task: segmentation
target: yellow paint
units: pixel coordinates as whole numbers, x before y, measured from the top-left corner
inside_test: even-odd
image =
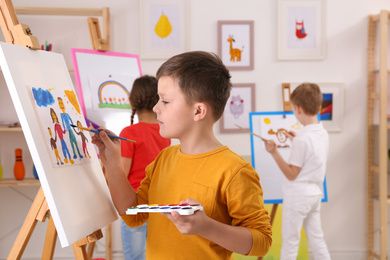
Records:
[[[297,129],[295,130],[301,129],[301,126],[298,122],[290,127],[293,129]]]
[[[79,104],[77,100],[76,93],[75,95],[74,91],[65,90],[65,93],[70,102],[79,114],[81,114],[81,112]]]
[[[162,38],[164,38],[170,35],[172,31],[172,26],[167,16],[163,14],[162,14],[159,19],[154,29],[156,35]]]
[[[265,124],[270,124],[271,122],[272,121],[268,118],[265,118],[264,121]]]

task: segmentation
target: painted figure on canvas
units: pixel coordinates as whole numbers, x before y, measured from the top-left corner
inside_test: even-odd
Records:
[[[50,145],[51,147],[54,151],[56,157],[57,163],[58,166],[61,162],[61,165],[65,164],[63,163],[60,156],[59,155],[56,142],[57,142],[57,136],[56,134],[54,139],[52,136],[52,132],[49,126],[48,129],[50,137]]]
[[[286,134],[288,131],[287,130],[283,128],[278,128],[276,132],[271,129],[268,132],[269,135],[276,135],[277,138],[279,142],[277,146],[279,148],[285,148],[290,147],[286,142],[288,139],[286,135]]]
[[[89,141],[88,140],[84,134],[82,129],[82,125],[80,121],[77,121],[77,126],[79,130],[79,132],[76,131],[76,129],[74,129],[75,133],[81,136],[83,149],[84,155],[86,157],[92,158],[90,157],[92,156],[90,156],[87,148],[87,144],[85,144]]]
[[[78,154],[80,158],[84,158],[83,157],[80,153],[77,143],[75,135],[73,134],[73,130],[71,126],[71,124],[73,124],[72,118],[70,117],[68,113],[65,112],[65,106],[63,102],[62,98],[58,97],[58,104],[62,112],[60,115],[61,115],[61,119],[63,127],[69,134],[69,138],[72,148],[74,157],[72,158],[77,159],[77,156],[75,152],[75,147],[76,147]]]
[[[241,54],[244,49],[244,47],[243,45],[241,50],[237,48],[233,48],[233,42],[235,42],[234,36],[230,34],[227,40],[229,42],[230,46],[230,61],[235,62],[240,62],[241,60]]]
[[[67,163],[68,163],[68,159],[69,157],[69,162],[74,165],[74,161],[71,159],[71,155],[70,154],[63,136],[66,132],[66,131],[62,129],[60,124],[59,123],[57,115],[52,107],[51,109],[50,107],[50,113],[52,120],[55,125],[54,126],[55,131],[54,131],[56,136],[57,134],[60,140],[63,153],[64,157],[64,162]]]

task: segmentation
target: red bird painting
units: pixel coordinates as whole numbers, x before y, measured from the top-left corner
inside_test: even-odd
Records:
[[[301,23],[300,23],[296,21],[296,35],[298,39],[302,39],[306,37],[307,36],[307,32],[306,34],[304,26],[304,22],[303,19]]]

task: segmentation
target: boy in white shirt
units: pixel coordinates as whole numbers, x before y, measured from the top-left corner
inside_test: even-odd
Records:
[[[331,258],[325,242],[321,226],[320,213],[322,193],[321,187],[324,181],[329,142],[328,135],[322,124],[318,120],[317,116],[321,108],[322,100],[322,94],[318,85],[311,83],[303,83],[296,88],[291,95],[291,101],[293,105],[294,114],[298,120],[304,127],[298,134],[292,131],[285,134],[292,142],[292,147],[290,157],[287,163],[282,157],[277,150],[276,143],[272,140],[269,142],[264,142],[266,149],[272,156],[287,179],[283,186],[282,242],[281,260],[287,260],[296,259],[298,251],[300,238],[300,232],[303,224],[310,247],[316,260],[326,260]]]

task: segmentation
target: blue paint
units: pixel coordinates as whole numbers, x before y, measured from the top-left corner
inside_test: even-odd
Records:
[[[32,89],[33,91],[33,95],[36,102],[39,107],[43,107],[42,106],[46,107],[55,103],[54,97],[53,96],[50,92],[49,90],[45,90],[41,88],[37,89],[33,87]]]

